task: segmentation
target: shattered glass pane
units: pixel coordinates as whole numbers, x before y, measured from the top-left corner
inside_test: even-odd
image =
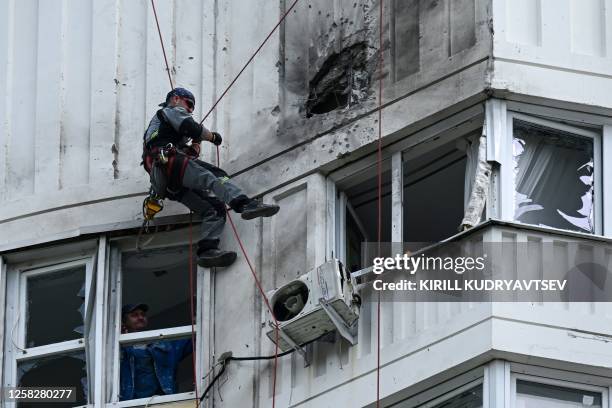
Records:
[[[26,332],[26,347],[35,347],[75,339],[82,338],[82,334],[84,299],[84,291],[80,290],[84,287],[85,277],[85,265],[74,268],[32,276],[27,279],[27,309]]]
[[[38,358],[19,363],[17,367],[19,387],[76,387],[76,402],[68,403],[54,403],[49,405],[59,408],[80,406],[87,403],[86,392],[86,386],[87,382],[85,358],[84,352],[76,352],[67,354],[57,355],[50,357]],[[24,402],[17,405],[19,408],[40,407],[45,404],[38,403]]]
[[[518,120],[515,120],[513,146],[515,189],[515,212],[514,219],[525,223],[591,233],[595,233],[593,214],[594,198],[594,145],[592,139],[574,134]]]
[[[136,331],[153,330],[179,326],[190,325],[191,309],[189,299],[189,247],[181,246],[172,248],[149,250],[131,253],[124,253],[122,259],[122,307],[131,304],[147,304],[145,327]],[[194,276],[194,305],[196,304],[195,293],[196,280]],[[196,270],[194,265],[194,275]]]
[[[130,344],[121,346],[120,359],[121,371],[120,386],[120,401],[126,400],[150,397],[154,395],[163,395],[194,391],[192,343],[191,337],[186,338],[165,340],[143,343]]]

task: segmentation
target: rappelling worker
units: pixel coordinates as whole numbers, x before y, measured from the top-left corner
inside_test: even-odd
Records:
[[[145,169],[150,175],[152,188],[157,196],[181,202],[191,210],[202,215],[201,234],[197,250],[198,264],[203,267],[225,267],[231,265],[236,259],[236,252],[219,249],[219,239],[226,221],[225,203],[243,218],[247,220],[259,217],[268,217],[277,213],[280,206],[264,204],[245,195],[239,187],[229,181],[227,173],[221,169],[198,159],[202,141],[208,141],[218,146],[223,142],[220,133],[211,132],[193,119],[192,114],[195,104],[195,96],[185,88],[176,88],[168,93],[165,101],[151,120],[144,134],[143,153],[143,162]]]

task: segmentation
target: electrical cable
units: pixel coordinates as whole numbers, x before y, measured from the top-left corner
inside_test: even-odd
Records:
[[[241,357],[235,357],[231,356],[226,358],[223,362],[217,364],[222,364],[223,366],[220,372],[215,375],[213,379],[206,389],[202,395],[199,400],[201,403],[215,383],[221,376],[224,372],[229,361],[254,361],[269,360],[285,356],[293,353],[297,350],[294,348],[281,353],[267,356]],[[300,345],[299,347],[303,347],[316,341],[320,338],[318,338],[311,340]],[[214,366],[212,370],[210,371],[214,370]]]

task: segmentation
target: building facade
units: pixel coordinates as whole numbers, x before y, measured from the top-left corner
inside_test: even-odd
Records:
[[[607,260],[612,252],[612,0],[385,0],[380,22],[378,2],[369,0],[300,0],[204,124],[224,136],[219,163],[246,192],[282,206],[274,218],[247,222],[235,219],[236,228],[265,291],[275,289],[336,257],[360,277],[369,273],[359,258],[360,244],[377,240],[377,139],[382,132],[382,242],[440,242],[457,234],[472,200],[479,157],[490,166],[481,196],[485,209],[477,214],[478,225],[453,239],[535,244],[552,243],[556,252],[549,258],[518,252],[507,254],[507,263],[518,271],[568,264],[597,255]],[[222,246],[239,252],[238,262],[223,270],[196,269],[193,288],[189,283],[190,240],[195,239],[187,209],[169,201],[150,232],[139,236],[142,203],[150,184],[140,164],[142,132],[169,88],[151,3],[144,0],[28,1],[7,0],[0,3],[0,158],[0,327],[2,386],[33,385],[77,386],[78,404],[94,406],[193,406],[196,390],[201,394],[220,355],[229,350],[236,356],[266,356],[275,351],[266,335],[267,309],[230,227],[225,230]],[[406,407],[612,407],[612,305],[602,302],[423,303],[406,301],[381,303],[381,406]],[[308,367],[298,352],[279,359],[273,387],[273,360],[231,363],[206,400],[207,406],[234,407],[298,407],[376,406],[377,312],[373,293],[363,290],[356,346],[336,336],[306,346]],[[292,2],[172,1],[155,2],[175,84],[194,90],[197,99],[195,117],[203,117]],[[177,394],[120,401],[120,357],[122,346],[189,337],[195,332],[196,359],[180,364]],[[150,331],[121,334],[121,305],[141,302],[149,305]],[[201,156],[214,164],[217,156],[211,145]],[[381,124],[379,118],[378,85],[382,86]],[[195,328],[191,328],[191,298],[195,308]]]

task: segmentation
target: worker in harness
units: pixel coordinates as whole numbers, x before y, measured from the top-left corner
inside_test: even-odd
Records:
[[[219,239],[226,221],[225,203],[245,220],[260,217],[268,217],[277,213],[280,206],[264,204],[245,195],[237,186],[230,182],[227,173],[221,169],[198,159],[202,141],[208,141],[218,146],[223,142],[220,133],[211,132],[193,119],[192,114],[195,104],[195,96],[185,88],[176,88],[168,93],[165,101],[151,120],[144,134],[143,153],[143,164],[151,179],[152,189],[158,198],[167,198],[183,203],[191,210],[202,215],[201,234],[197,250],[198,264],[203,267],[227,267],[235,261],[237,253],[219,249]]]

